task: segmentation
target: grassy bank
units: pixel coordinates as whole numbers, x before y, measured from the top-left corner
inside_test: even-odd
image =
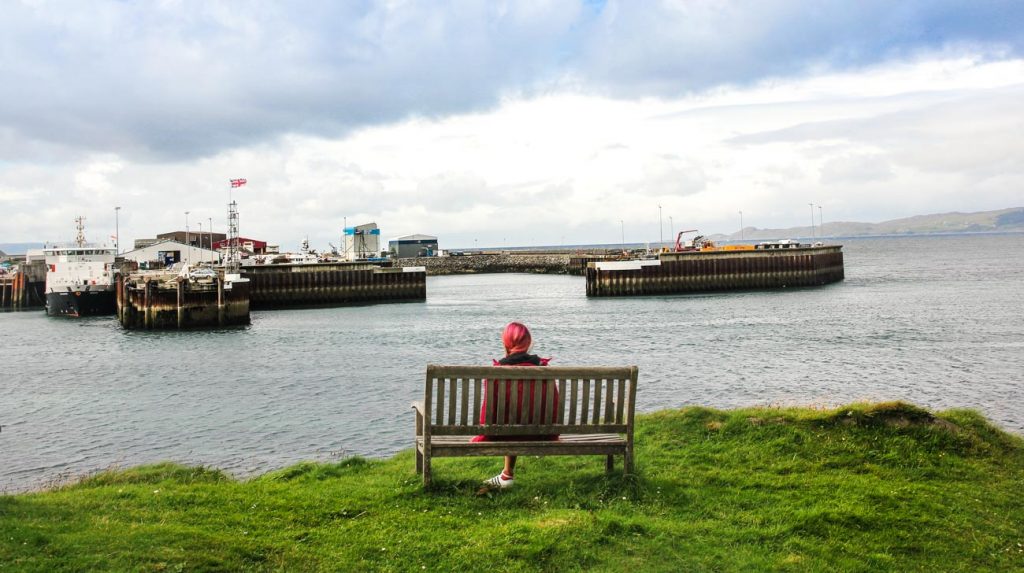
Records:
[[[240,483],[214,470],[162,465],[105,473],[53,492],[0,497],[0,571],[164,570],[168,571],[215,570],[606,571],[753,570],[812,571],[995,571],[1024,570],[1024,441],[995,429],[973,411],[949,411],[935,415],[904,404],[855,405],[833,411],[798,409],[748,409],[725,412],[698,408],[642,416],[637,431],[637,477],[605,476],[601,457],[522,459],[514,490],[477,496],[478,482],[498,470],[497,459],[435,460],[435,489],[422,491],[409,451],[385,461],[353,459],[330,465],[303,464]]]

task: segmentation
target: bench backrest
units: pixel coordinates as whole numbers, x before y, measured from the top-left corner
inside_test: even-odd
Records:
[[[509,436],[517,435],[623,433],[632,436],[638,370],[636,366],[612,367],[500,367],[427,365],[423,406],[425,410],[424,433],[439,435],[476,435]],[[527,408],[531,390],[536,402],[558,407]],[[479,423],[481,407],[486,398],[488,405],[484,424]],[[523,387],[522,407],[517,399],[521,380]]]

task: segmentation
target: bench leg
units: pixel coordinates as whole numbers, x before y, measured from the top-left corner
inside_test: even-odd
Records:
[[[606,455],[606,473],[611,473],[614,468],[614,455]]]
[[[417,409],[415,412],[415,430],[414,449],[416,456],[416,470],[418,474],[422,473],[423,465],[423,455],[420,451],[418,445],[419,438],[422,436],[423,426],[423,417]]]
[[[430,457],[428,453],[424,452],[422,461],[423,467],[422,466],[423,483],[424,487],[430,487],[432,479],[431,466],[431,461]]]
[[[627,448],[624,454],[624,474],[629,475],[634,473],[634,469],[633,452],[631,448]]]

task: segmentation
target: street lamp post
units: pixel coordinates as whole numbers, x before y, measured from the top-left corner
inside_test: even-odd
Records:
[[[188,264],[190,264],[190,259],[191,249],[189,231],[189,226],[188,219],[189,211],[185,211],[186,233],[186,239],[185,243],[187,248],[187,255],[186,259]]]
[[[744,230],[743,217],[743,213],[741,209],[739,212],[740,221],[740,225],[741,241],[744,240]]]
[[[119,211],[121,207],[116,205],[115,210],[115,254],[120,254],[119,247]]]
[[[203,247],[203,239],[202,226],[201,221],[198,223],[199,227],[199,232],[198,236],[199,244],[199,248],[202,249]],[[205,262],[205,254],[201,253],[201,258],[200,262]]]
[[[208,221],[209,225],[208,227],[209,231],[209,245],[208,245],[211,251],[213,251],[212,244],[212,217],[208,217]],[[211,263],[214,262],[213,259],[213,255],[211,255]]]
[[[814,220],[814,213],[813,215],[814,208],[814,204],[812,203],[807,203],[810,207],[811,211],[811,235],[812,243],[815,237]]]
[[[822,211],[822,207],[819,203],[818,207],[819,213],[819,231],[823,233],[823,220]]]
[[[662,207],[659,203],[658,207],[659,209],[659,252],[664,242],[663,235],[663,222],[662,211]]]

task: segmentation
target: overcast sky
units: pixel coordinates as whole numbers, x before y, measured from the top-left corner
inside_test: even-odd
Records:
[[[811,202],[826,220],[877,221],[924,213],[989,210],[1024,204],[1024,3],[972,1],[630,1],[218,2],[209,0],[136,2],[8,0],[0,2],[0,242],[71,240],[75,215],[87,217],[87,238],[105,242],[114,232],[117,205],[122,247],[131,240],[185,227],[185,210],[192,228],[224,232],[229,178],[247,177],[248,185],[237,191],[242,235],[294,248],[304,236],[320,249],[338,241],[343,225],[377,221],[384,238],[415,233],[439,235],[442,247],[602,243],[655,241],[685,227],[709,234],[736,232],[740,222],[762,228],[809,225]]]

